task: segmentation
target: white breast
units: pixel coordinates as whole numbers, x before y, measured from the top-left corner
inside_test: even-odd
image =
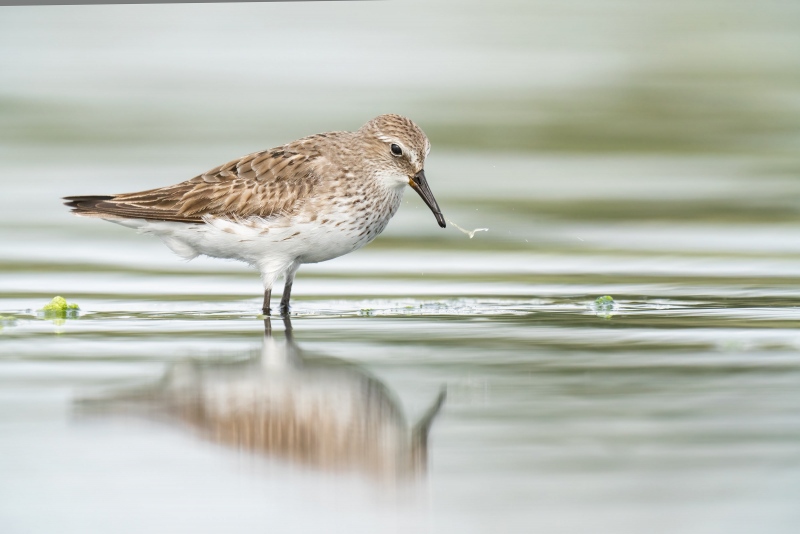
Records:
[[[239,260],[265,271],[281,272],[291,264],[314,263],[336,258],[364,246],[382,232],[398,208],[402,197],[403,189],[392,188],[381,198],[362,197],[357,203],[355,198],[343,200],[325,212],[308,210],[292,217],[234,219],[213,217],[206,217],[204,223],[193,224],[135,219],[113,221],[160,237],[173,252],[186,259],[191,259],[199,255]]]

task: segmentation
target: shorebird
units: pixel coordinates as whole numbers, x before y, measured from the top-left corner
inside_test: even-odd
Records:
[[[279,310],[287,315],[294,276],[302,264],[321,262],[338,257],[366,245],[382,232],[399,207],[406,186],[411,186],[432,211],[440,227],[446,227],[445,219],[428,185],[424,170],[425,160],[430,150],[430,142],[422,130],[409,119],[395,114],[377,116],[353,132],[339,131],[312,135],[275,148],[246,155],[176,185],[127,194],[64,197],[75,215],[100,218],[158,236],[174,252],[187,260],[202,255],[243,261],[260,271],[264,288],[263,313],[269,316],[271,291],[275,282],[282,277],[286,280]]]

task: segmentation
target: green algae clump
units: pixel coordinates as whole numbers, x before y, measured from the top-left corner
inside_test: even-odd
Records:
[[[603,296],[595,298],[595,305],[599,307],[613,307],[615,303],[614,298],[608,295]]]
[[[596,315],[609,320],[614,314],[617,309],[617,303],[610,295],[605,295],[596,298],[591,308],[592,308]]]
[[[80,309],[78,305],[74,303],[68,303],[64,297],[56,296],[46,305],[39,311],[43,313],[46,318],[73,318],[77,317]]]

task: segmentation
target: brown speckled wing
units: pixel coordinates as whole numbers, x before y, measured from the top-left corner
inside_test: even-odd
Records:
[[[325,163],[315,144],[305,139],[281,147],[251,154],[225,164],[179,184],[140,192],[107,196],[65,197],[75,213],[91,216],[119,218],[135,218],[193,223],[202,221],[203,216],[225,216],[233,219],[253,216],[266,217],[292,213],[320,182],[315,168]]]

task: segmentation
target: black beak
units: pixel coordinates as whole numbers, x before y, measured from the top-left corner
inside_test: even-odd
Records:
[[[446,224],[444,217],[429,187],[423,170],[420,170],[414,177],[409,179],[409,184],[420,196],[433,213],[440,227],[445,228]]]

